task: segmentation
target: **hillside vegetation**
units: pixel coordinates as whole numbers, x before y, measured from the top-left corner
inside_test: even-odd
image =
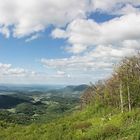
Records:
[[[75,111],[70,114],[66,114],[60,118],[59,118],[48,123],[33,123],[29,125],[20,125],[3,121],[0,122],[0,140],[140,140],[140,54],[132,57],[124,58],[116,67],[115,65],[114,71],[109,79],[102,81],[100,81],[95,84],[91,84],[90,86],[81,97],[81,102],[79,106],[79,110]]]

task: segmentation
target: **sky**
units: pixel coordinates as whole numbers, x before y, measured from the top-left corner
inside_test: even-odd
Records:
[[[0,83],[23,84],[87,84],[90,82],[95,82],[99,80],[108,78],[111,74],[115,65],[124,57],[133,55],[139,51],[140,47],[140,0],[68,0],[23,0],[25,1],[17,0],[0,0]]]

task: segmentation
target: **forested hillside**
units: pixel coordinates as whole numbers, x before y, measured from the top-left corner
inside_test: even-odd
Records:
[[[129,111],[129,113],[132,109],[140,107],[140,54],[139,54],[136,56],[125,58],[116,66],[114,67],[114,71],[112,75],[109,79],[103,81],[99,81],[94,85],[90,84],[92,85],[90,86],[82,97],[82,100],[84,104],[95,103],[101,103],[105,106],[112,106],[112,107],[120,109],[122,113],[126,111]]]
[[[90,85],[85,92],[81,97],[81,101],[79,104],[79,108],[71,114],[62,116],[62,117],[52,121],[48,123],[33,123],[29,125],[19,125],[12,123],[8,123],[4,121],[0,121],[0,140],[140,140],[140,53],[132,57],[124,58],[118,65],[114,67],[114,70],[110,78]]]

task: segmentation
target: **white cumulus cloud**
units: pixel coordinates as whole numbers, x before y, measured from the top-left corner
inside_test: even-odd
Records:
[[[49,25],[59,26],[63,26],[74,19],[78,17],[84,17],[86,16],[87,2],[89,1],[83,0],[80,1],[76,0],[69,0],[71,1],[63,0],[23,0],[25,1],[17,0],[0,0],[0,27],[2,31],[0,31],[1,32],[7,36],[8,32],[8,31],[4,31],[4,29],[9,29],[10,31],[10,26],[12,29],[13,36],[17,37],[21,37],[30,35],[30,34],[45,30]]]
[[[90,19],[79,19],[75,20],[71,23],[70,23],[65,31],[63,29],[62,31],[64,35],[65,36],[58,34],[55,30],[52,32],[52,36],[53,36],[56,38],[66,38],[69,44],[72,46],[70,50],[70,48],[67,49],[74,53],[80,53],[89,47],[93,47],[97,45],[112,44],[113,44],[124,41],[125,40],[135,40],[140,39],[140,14],[128,14],[130,15],[125,15],[118,18],[115,18],[109,21],[107,21],[103,23],[96,23],[94,20]]]
[[[25,1],[19,0],[0,0],[0,33],[1,33],[7,37],[9,37],[11,33],[13,36],[18,38],[31,35],[45,30],[46,29],[51,25],[55,26],[56,27],[65,27],[65,25],[78,18],[86,18],[93,12],[99,11],[103,12],[107,12],[111,14],[124,14],[132,12],[136,12],[140,10],[136,7],[140,5],[140,1],[138,0],[79,0],[46,0],[23,0]],[[57,35],[59,32],[59,35],[63,34],[64,32],[57,30]]]

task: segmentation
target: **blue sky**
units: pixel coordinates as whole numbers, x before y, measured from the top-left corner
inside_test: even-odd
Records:
[[[37,39],[32,41],[28,42],[25,41],[25,38],[17,39],[18,38],[9,37],[8,39],[3,36],[0,36],[1,47],[0,56],[0,60],[5,63],[9,63],[14,64],[12,65],[16,67],[20,66],[21,68],[21,66],[27,68],[25,67],[30,67],[30,65],[34,66],[35,65],[38,70],[38,64],[37,64],[39,60],[43,57],[48,58],[52,58],[65,57],[66,55],[61,48],[61,47],[64,43],[64,41],[62,40],[55,39],[57,40],[55,40],[50,37],[49,38],[49,34],[46,30],[46,32],[42,33],[40,38]]]
[[[107,78],[111,73],[114,65],[126,56],[130,56],[139,50],[140,34],[140,8],[139,10],[140,2],[137,0],[118,0],[112,0],[111,2],[108,0],[81,0],[80,5],[78,0],[66,1],[68,0],[41,0],[38,4],[38,0],[32,0],[24,2],[20,2],[16,0],[12,0],[9,2],[0,0],[0,83],[41,84],[79,84],[93,82],[98,80]]]

